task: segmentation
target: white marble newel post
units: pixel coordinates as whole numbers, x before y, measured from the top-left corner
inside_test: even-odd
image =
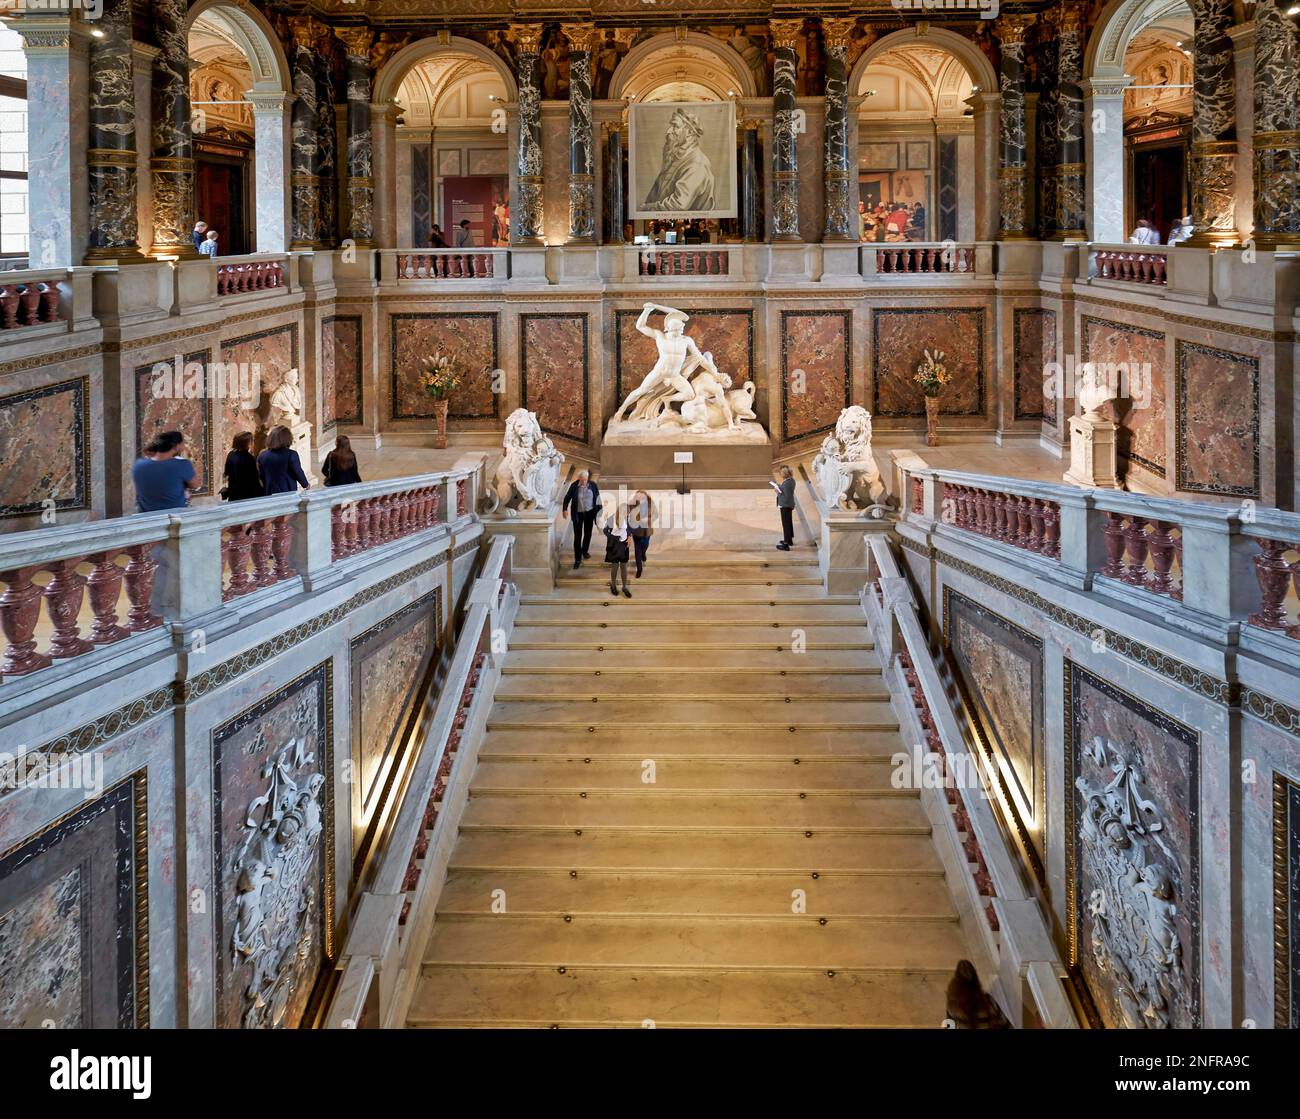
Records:
[[[1088,239],[1095,242],[1114,244],[1124,242],[1124,181],[1123,102],[1125,89],[1131,84],[1133,78],[1125,76],[1114,80],[1092,80],[1085,82],[1085,102],[1084,129],[1087,173]]]
[[[255,138],[254,208],[255,212],[255,247],[257,252],[287,252],[290,241],[290,221],[288,184],[290,173],[290,140],[289,107],[293,97],[278,89],[260,90],[255,86],[243,95],[252,106]]]

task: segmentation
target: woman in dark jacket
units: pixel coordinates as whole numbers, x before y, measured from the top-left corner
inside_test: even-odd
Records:
[[[641,579],[652,533],[653,507],[647,491],[638,490],[633,496],[629,506],[628,522],[633,544],[635,563],[635,577]]]
[[[253,437],[252,432],[240,432],[234,436],[232,447],[225,462],[223,473],[225,483],[220,495],[227,501],[238,501],[264,496],[264,490],[259,475],[257,462],[251,452]]]
[[[350,446],[350,442],[347,436],[338,436],[335,448],[328,453],[322,466],[325,487],[361,483],[356,457]]]
[[[266,495],[294,492],[298,487],[309,488],[309,483],[303,471],[299,456],[292,448],[292,435],[287,427],[279,425],[272,428],[268,434],[267,447],[256,461]]]
[[[622,586],[622,594],[626,597],[632,597],[628,583],[629,539],[626,509],[617,509],[614,518],[604,526],[603,530],[606,537],[606,553],[605,560],[610,566],[610,577],[611,595],[617,597],[616,575],[621,572]]]

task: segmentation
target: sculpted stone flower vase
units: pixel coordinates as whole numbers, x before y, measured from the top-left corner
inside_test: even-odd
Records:
[[[940,397],[928,395],[925,398],[927,427],[926,432],[926,445],[935,446],[939,445],[938,422],[940,411]]]
[[[432,403],[437,427],[433,444],[436,449],[444,449],[448,446],[447,437],[447,420],[449,403],[447,399],[435,399]]]

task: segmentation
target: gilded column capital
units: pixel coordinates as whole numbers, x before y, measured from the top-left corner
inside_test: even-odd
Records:
[[[336,29],[334,33],[344,44],[349,58],[364,62],[369,66],[371,49],[373,42],[373,33],[369,27],[344,27]]]
[[[824,44],[829,49],[847,49],[851,35],[857,24],[857,17],[824,17],[821,22]]]
[[[1029,28],[1036,22],[1036,15],[1024,13],[1014,13],[1000,16],[996,22],[997,37],[1003,46],[1023,43]]]
[[[519,24],[511,23],[508,28],[514,37],[517,48],[519,54],[539,54],[543,28],[540,24]]]
[[[1051,16],[1059,31],[1083,32],[1085,25],[1086,5],[1079,4],[1076,0],[1061,0]]]
[[[301,48],[310,49],[315,46],[318,33],[316,20],[310,16],[294,16],[289,19],[290,29],[295,45]]]
[[[571,50],[590,53],[599,45],[601,37],[593,23],[587,22],[561,23],[561,31],[569,42]]]
[[[774,19],[769,22],[774,47],[778,49],[783,48],[795,48],[802,34],[805,22],[803,18],[795,19]]]

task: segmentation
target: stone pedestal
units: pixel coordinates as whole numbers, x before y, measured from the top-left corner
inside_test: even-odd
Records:
[[[498,535],[511,535],[515,540],[511,556],[511,578],[522,594],[545,594],[554,589],[556,572],[555,551],[557,536],[556,509],[550,508],[516,512],[502,516],[484,517],[483,524],[486,543],[490,544],[491,538]]]
[[[746,421],[739,432],[717,431],[694,436],[671,430],[615,430],[606,432],[601,449],[601,471],[604,479],[654,487],[677,486],[681,482],[682,466],[674,461],[675,452],[691,452],[693,460],[686,468],[687,483],[692,487],[727,488],[746,488],[766,485],[771,479],[773,447],[767,432],[758,424]],[[636,425],[624,424],[619,426],[630,429]]]
[[[310,422],[303,421],[294,424],[288,425],[293,438],[293,448],[299,455],[304,473],[311,484],[315,485],[319,483],[319,479],[314,470],[315,458],[312,437],[312,426]]]
[[[857,595],[870,578],[868,551],[864,536],[870,533],[886,534],[894,523],[883,516],[878,520],[865,511],[849,511],[829,508],[819,501],[818,505],[821,521],[821,537],[818,555],[820,571],[826,593],[833,595]]]
[[[1070,467],[1064,476],[1064,481],[1083,487],[1116,489],[1120,488],[1116,470],[1117,459],[1116,424],[1101,418],[1082,415],[1070,418]]]

